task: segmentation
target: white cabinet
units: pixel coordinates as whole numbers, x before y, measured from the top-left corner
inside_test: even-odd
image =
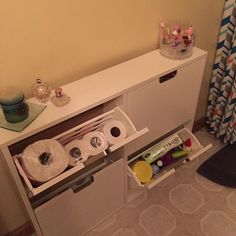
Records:
[[[0,145],[2,154],[9,168],[9,173],[13,178],[15,185],[38,235],[52,236],[57,235],[70,236],[83,234],[101,221],[122,207],[125,203],[127,195],[127,179],[132,179],[136,187],[143,189],[144,185],[139,182],[132,171],[132,159],[127,168],[129,155],[166,134],[181,126],[191,128],[193,123],[201,81],[207,53],[199,49],[195,48],[192,56],[182,60],[172,60],[161,56],[158,49],[149,53],[63,86],[63,90],[71,97],[71,102],[62,108],[55,107],[50,101],[46,108],[29,126],[19,133],[14,132],[0,128]],[[96,159],[83,166],[69,168],[64,172],[51,180],[39,186],[33,186],[20,164],[21,153],[26,146],[40,139],[47,138],[56,139],[64,145],[67,141],[81,137],[87,132],[100,129],[104,121],[111,118],[121,120],[127,128],[127,137],[118,143],[109,146],[107,151]],[[196,148],[190,159],[192,159],[205,149],[196,142]],[[173,170],[167,174],[163,173],[153,179],[153,186],[166,176],[170,175]],[[99,114],[93,115],[94,108],[99,108]],[[67,126],[67,121],[71,121],[73,125]],[[129,178],[126,177],[129,169]],[[32,97],[31,102],[36,102]]]

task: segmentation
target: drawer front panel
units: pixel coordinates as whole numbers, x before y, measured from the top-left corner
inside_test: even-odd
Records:
[[[93,227],[106,217],[120,208],[124,205],[124,160],[120,160],[96,173],[93,177],[94,181],[89,185],[80,191],[75,193],[70,189],[64,192],[43,205],[42,205],[35,210],[36,215],[43,233],[46,236],[58,235],[56,236],[75,235],[81,235]]]
[[[196,109],[202,74],[204,67],[204,60],[201,60],[184,67],[169,73],[167,75],[172,75],[170,79],[160,79],[165,77],[165,75],[159,78],[156,78],[151,82],[131,92],[127,93],[127,113],[130,118],[136,125],[137,129],[146,126],[149,128],[149,133],[142,137],[128,146],[132,151],[128,151],[129,154],[148,144],[186,122],[193,119]]]

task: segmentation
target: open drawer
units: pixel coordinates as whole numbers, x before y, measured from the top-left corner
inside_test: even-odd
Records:
[[[207,146],[203,147],[194,135],[188,130],[189,129],[184,128],[167,138],[156,144],[150,148],[139,154],[134,157],[128,161],[128,174],[130,181],[134,182],[140,187],[146,187],[150,189],[174,173],[176,169],[184,163],[191,161],[198,157],[207,150],[213,146],[209,143]],[[176,146],[174,147],[162,155],[161,155],[153,161],[149,161],[151,166],[154,165],[158,166],[158,173],[153,174],[150,180],[146,182],[141,182],[134,170],[134,165],[139,161],[145,160],[145,155],[151,151],[156,150],[165,145],[168,146],[172,141],[176,139],[179,136],[181,144],[180,145],[183,149],[183,144],[186,140],[190,140],[191,145],[185,153],[184,155],[180,155],[174,158],[172,156],[175,150],[180,147]],[[168,158],[170,158],[170,154],[172,159],[166,162],[167,155],[169,155]],[[155,164],[159,161],[159,166]],[[181,149],[179,149],[179,153],[181,153]],[[132,186],[132,184],[129,185]]]
[[[74,166],[68,166],[63,173],[62,173],[48,181],[40,184],[35,184],[27,175],[22,166],[21,162],[21,158],[22,154],[20,153],[17,155],[13,156],[14,161],[19,173],[24,181],[29,197],[35,196],[40,193],[48,189],[57,184],[63,180],[73,175],[79,171],[90,165],[93,161],[98,159],[105,160],[105,156],[109,157],[107,154],[116,150],[126,144],[148,132],[148,128],[145,128],[139,131],[137,131],[133,123],[123,111],[118,107],[117,107],[101,115],[89,120],[84,123],[77,126],[53,138],[58,141],[64,146],[74,140],[78,140],[82,138],[90,132],[95,131],[99,131],[103,132],[102,128],[110,121],[114,121],[113,120],[121,122],[125,128],[126,135],[122,139],[117,142],[110,144],[108,143],[107,149],[96,155],[89,156],[87,161],[81,162]]]

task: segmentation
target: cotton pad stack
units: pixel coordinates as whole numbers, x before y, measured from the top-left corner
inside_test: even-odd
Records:
[[[102,131],[106,138],[109,144],[109,145],[113,145],[125,139],[127,135],[126,127],[125,126],[121,121],[117,120],[111,120],[111,121],[106,123],[102,128]]]
[[[89,132],[83,136],[83,140],[85,143],[88,150],[89,155],[94,156],[98,154],[103,152],[104,151],[108,148],[108,145],[107,140],[103,133],[99,131],[91,131],[93,132]]]
[[[76,166],[80,164],[82,168],[85,165],[81,164],[86,161],[88,158],[89,157],[88,148],[85,141],[83,140],[74,140],[72,141],[66,145],[65,146],[65,150],[67,154],[69,157],[69,165],[72,166]]]
[[[34,181],[43,183],[55,177],[63,172],[67,168],[69,161],[68,155],[66,153],[62,145],[58,141],[51,139],[44,139],[46,140],[41,140],[34,143],[25,148],[23,152],[21,160],[22,160],[22,165],[24,170],[29,178]]]
[[[117,120],[111,120],[103,125],[99,130],[95,131],[89,132],[83,136],[83,140],[85,143],[88,150],[89,155],[94,156],[104,151],[109,147],[107,146],[113,145],[125,139],[127,135],[127,132],[125,126],[121,121]]]
[[[113,145],[125,139],[127,135],[127,132],[125,126],[121,121],[117,120],[110,120],[97,130],[86,133],[81,139],[76,139],[66,144],[64,148],[69,159],[69,165],[71,167],[80,165],[82,169],[84,166],[84,162],[91,156],[95,156],[103,152],[107,149],[109,145]]]

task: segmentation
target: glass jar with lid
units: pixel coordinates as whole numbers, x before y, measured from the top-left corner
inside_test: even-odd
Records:
[[[15,123],[20,122],[24,120],[28,117],[29,113],[29,109],[28,105],[24,100],[24,95],[22,91],[15,87],[6,87],[0,90],[0,104],[2,108],[4,116],[7,122],[11,123]]]
[[[37,79],[35,84],[32,89],[33,94],[38,101],[42,103],[46,103],[50,98],[51,90],[50,86],[46,83],[44,83],[39,79]]]
[[[192,25],[183,24],[170,22],[165,24],[162,21],[160,24],[160,52],[162,55],[172,59],[181,59],[189,57],[192,55],[195,41],[195,31]]]

